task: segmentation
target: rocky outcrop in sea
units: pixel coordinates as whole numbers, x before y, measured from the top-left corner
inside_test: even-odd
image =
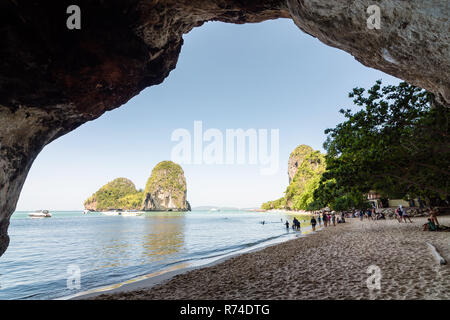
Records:
[[[124,178],[118,178],[110,182],[103,186],[89,198],[84,203],[85,209],[92,211],[131,210],[156,211],[191,211],[190,203],[186,200],[187,196],[187,185],[183,170],[181,166],[171,161],[162,161],[155,166],[149,179],[148,179],[145,191],[137,190],[134,184],[131,180]]]
[[[191,209],[189,204],[186,199],[187,195],[187,190],[186,181],[183,170],[181,166],[171,161],[162,161],[155,166],[147,183],[144,193],[144,197],[141,209],[145,211],[190,211]]]

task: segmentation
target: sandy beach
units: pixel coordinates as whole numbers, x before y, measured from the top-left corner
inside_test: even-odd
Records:
[[[414,218],[412,223],[399,223],[394,219],[375,221],[347,219],[347,223],[329,227],[313,234],[253,252],[240,255],[208,267],[196,269],[175,275],[154,286],[132,291],[123,291],[119,288],[111,294],[103,294],[89,298],[98,299],[268,299],[450,299],[450,232],[422,232],[422,224],[426,222],[426,218]],[[381,273],[380,290],[369,290],[366,282],[369,276],[368,267],[373,265],[379,267]],[[447,261],[447,265],[439,265],[426,242],[432,243]],[[442,225],[450,225],[450,216],[437,217]]]

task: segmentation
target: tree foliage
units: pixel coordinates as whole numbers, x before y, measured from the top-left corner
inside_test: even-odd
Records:
[[[350,109],[340,110],[346,120],[335,127],[324,132],[329,135],[323,147],[327,150],[326,161],[327,170],[314,197],[315,204],[333,204],[341,208],[358,205],[363,205],[356,196],[375,190],[384,196],[407,197],[421,196],[426,198],[445,197],[449,194],[450,149],[449,134],[449,108],[436,103],[431,93],[403,82],[396,86],[383,86],[380,80],[366,92],[364,88],[356,88],[348,95],[361,110],[354,112]]]
[[[138,192],[135,187],[134,183],[128,179],[124,178],[117,178],[102,187],[88,199],[85,201],[84,205],[89,207],[94,206],[98,211],[114,209],[138,209],[142,203],[143,192]]]

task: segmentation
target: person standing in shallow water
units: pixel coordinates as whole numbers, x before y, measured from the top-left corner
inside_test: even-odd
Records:
[[[323,216],[322,220],[323,218],[324,227],[327,227],[328,221],[326,213],[323,213],[322,217]]]
[[[317,218],[319,225],[320,228],[321,226],[321,217],[319,212],[318,216],[318,220]]]
[[[294,217],[292,224],[293,231],[294,230],[298,229],[297,228],[297,219]]]
[[[286,224],[286,229],[289,229],[289,223],[286,219],[285,226]]]

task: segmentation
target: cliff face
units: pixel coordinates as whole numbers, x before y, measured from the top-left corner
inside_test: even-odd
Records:
[[[304,145],[299,145],[290,155],[288,162],[288,167],[289,185],[291,182],[298,170],[299,165],[300,166],[307,155],[314,151],[310,146]]]
[[[325,172],[326,167],[324,155],[317,151],[312,150],[310,153],[305,154],[303,160],[300,164],[297,171],[292,180],[285,193],[286,207],[290,209],[299,209],[306,210],[308,206],[313,200],[313,192],[318,186],[323,173]]]
[[[190,205],[186,199],[187,193],[187,189],[186,180],[181,166],[170,161],[162,161],[155,166],[147,182],[145,191],[137,191],[133,182],[125,178],[118,178],[108,183],[102,187],[84,202],[85,209],[92,211],[106,211],[115,209],[126,210],[167,211],[191,211]]]
[[[262,209],[282,209],[280,208],[299,210],[307,210],[309,205],[313,200],[313,192],[318,186],[323,173],[325,172],[326,167],[324,155],[307,145],[299,145],[291,154],[289,159],[288,166],[289,184],[283,197],[274,201],[270,201],[262,204]]]
[[[125,178],[118,178],[103,186],[88,199],[85,201],[84,205],[85,209],[92,211],[106,211],[114,209],[125,209],[129,210],[134,209],[139,209],[143,194],[137,191],[133,182]]]
[[[183,41],[182,35],[208,21],[235,23],[259,22],[270,19],[291,18],[300,29],[326,44],[348,52],[364,65],[378,69],[435,93],[443,105],[450,105],[450,74],[441,70],[450,70],[448,0],[376,1],[381,10],[381,29],[368,29],[367,24],[367,8],[375,2],[371,0],[263,0],[247,1],[225,0],[145,0],[111,1],[79,0],[77,4],[81,10],[81,30],[68,30],[66,9],[73,3],[67,0],[55,1],[40,1],[16,0],[0,2],[0,37],[2,41],[0,48],[0,256],[6,249],[10,240],[7,234],[10,217],[14,211],[27,174],[34,160],[45,145],[86,122],[97,118],[107,111],[119,107],[145,88],[162,82],[175,67]]]
[[[190,206],[186,199],[187,193],[186,181],[183,170],[181,166],[171,161],[162,161],[155,166],[147,183],[144,193],[144,198],[142,204],[141,209],[147,211],[190,211]]]

